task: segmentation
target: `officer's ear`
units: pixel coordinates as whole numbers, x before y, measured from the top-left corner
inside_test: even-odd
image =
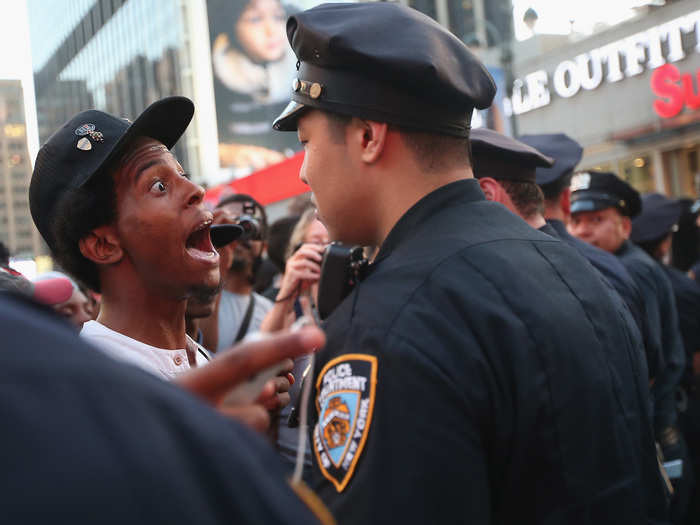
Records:
[[[118,262],[122,259],[124,255],[117,232],[115,227],[111,225],[105,225],[94,229],[79,241],[79,247],[83,256],[97,264],[113,264]]]
[[[477,179],[479,184],[487,200],[492,201],[499,202],[500,191],[502,188],[500,184],[494,179],[490,177],[485,177]]]
[[[361,159],[364,163],[371,164],[376,162],[380,157],[385,147],[388,129],[388,124],[367,120],[355,119],[360,126],[357,131],[360,135],[361,155]]]
[[[559,203],[562,210],[566,216],[570,216],[571,202],[571,188],[567,188],[563,190],[559,197]]]

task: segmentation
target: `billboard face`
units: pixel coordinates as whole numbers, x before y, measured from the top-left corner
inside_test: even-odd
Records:
[[[281,161],[300,147],[295,133],[280,133],[272,130],[272,122],[288,103],[295,71],[296,59],[288,43],[285,28],[287,16],[307,6],[302,0],[297,6],[275,0],[207,0],[215,99],[218,129],[220,166],[234,178]]]

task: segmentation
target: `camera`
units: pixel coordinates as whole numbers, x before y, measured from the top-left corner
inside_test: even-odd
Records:
[[[262,227],[259,220],[250,215],[240,215],[236,221],[235,224],[243,228],[244,232],[239,239],[242,240],[262,240]]]

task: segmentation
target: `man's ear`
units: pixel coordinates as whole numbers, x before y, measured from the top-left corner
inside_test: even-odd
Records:
[[[484,177],[477,179],[479,184],[487,200],[492,201],[498,202],[498,190],[500,186],[495,180],[489,177]]]
[[[111,264],[119,262],[123,257],[124,254],[114,227],[106,225],[94,229],[79,241],[80,250],[83,256],[97,264]]]
[[[565,188],[560,195],[559,200],[561,208],[566,216],[570,216],[571,202],[571,192],[570,188]]]
[[[356,119],[359,125],[357,130],[355,130],[359,137],[359,142],[361,146],[361,159],[364,163],[371,164],[376,162],[380,157],[385,148],[388,129],[388,124],[373,121]]]

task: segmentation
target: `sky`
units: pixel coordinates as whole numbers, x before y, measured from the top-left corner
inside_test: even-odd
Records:
[[[526,29],[522,21],[522,16],[529,6],[534,8],[539,16],[537,31],[541,33],[569,33],[572,27],[571,20],[573,20],[573,29],[582,33],[590,33],[596,23],[603,22],[611,25],[629,18],[632,13],[631,8],[640,5],[650,3],[650,0],[513,0],[516,39],[526,37]],[[26,2],[22,0],[0,0],[0,78],[22,79],[25,92],[25,107],[27,115],[28,134],[30,155],[33,161],[38,150],[38,134],[36,128],[36,112],[35,108]],[[64,0],[41,0],[45,1],[66,1]]]

